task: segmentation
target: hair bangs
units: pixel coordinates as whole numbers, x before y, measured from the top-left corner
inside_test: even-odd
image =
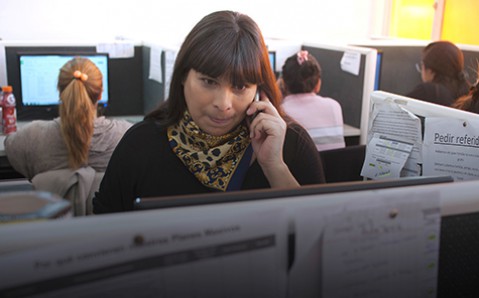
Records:
[[[240,42],[240,38],[236,36],[228,36],[220,42],[222,43],[213,43],[203,44],[201,50],[195,52],[198,54],[190,57],[190,64],[192,68],[199,72],[214,78],[225,77],[229,79],[232,85],[237,86],[242,86],[250,84],[259,84],[263,81],[261,67],[261,52],[258,46],[254,46],[250,43]]]

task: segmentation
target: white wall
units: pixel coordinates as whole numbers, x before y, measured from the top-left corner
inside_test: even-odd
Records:
[[[169,2],[162,0],[136,0],[132,1],[114,0],[2,0],[0,7],[0,37],[4,40],[110,40],[120,36],[135,40],[166,41],[176,43],[181,42],[186,34],[199,19],[212,11],[224,9],[236,10],[249,15],[258,23],[266,38],[280,38],[312,41],[316,42],[349,41],[383,34],[384,21],[388,0],[296,0],[290,1],[256,0],[177,0]]]

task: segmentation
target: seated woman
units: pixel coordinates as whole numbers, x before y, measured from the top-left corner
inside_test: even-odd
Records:
[[[437,41],[431,43],[424,48],[422,54],[422,59],[418,69],[421,74],[422,83],[417,86],[405,96],[445,106],[450,106],[455,99],[459,97],[467,94],[469,88],[469,84],[465,78],[464,73],[464,57],[462,52],[457,46],[450,42],[446,41]]]
[[[282,106],[286,114],[290,116],[306,129],[315,143],[318,151],[341,148],[345,147],[342,109],[339,103],[335,100],[331,98],[318,95],[321,88],[321,68],[317,60],[306,51],[301,51],[287,58],[282,68],[282,77],[279,81],[280,85],[282,80],[283,91],[285,95]]]
[[[275,81],[275,76],[270,66],[267,47],[256,23],[246,15],[230,11],[218,11],[205,16],[186,37],[178,53],[174,66],[168,99],[126,133],[113,154],[98,191],[93,201],[94,213],[118,212],[132,210],[136,198],[267,188],[291,188],[307,184],[315,184],[325,182],[321,163],[313,142],[303,127],[288,122],[283,116],[280,106],[281,95]],[[258,88],[260,91],[260,100],[254,101]]]
[[[105,171],[112,152],[126,131],[133,125],[127,121],[106,119],[105,117],[97,117],[97,103],[101,96],[102,90],[102,73],[93,62],[88,59],[78,57],[69,61],[60,69],[57,86],[60,94],[59,117],[52,120],[35,120],[21,128],[17,132],[7,135],[4,144],[7,157],[13,168],[27,178],[32,179],[35,175],[52,170],[65,169],[77,169],[84,166],[90,166],[101,173]]]

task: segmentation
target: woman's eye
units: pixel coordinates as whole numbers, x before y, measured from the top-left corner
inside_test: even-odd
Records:
[[[207,85],[215,85],[216,83],[217,82],[213,80],[208,78],[202,78],[202,81]]]
[[[234,88],[238,91],[242,91],[246,90],[247,86],[243,85],[244,86],[234,86]]]

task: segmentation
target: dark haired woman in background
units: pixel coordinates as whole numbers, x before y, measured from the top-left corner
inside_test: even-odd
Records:
[[[450,106],[456,98],[460,97],[468,93],[469,88],[469,84],[464,75],[464,57],[462,51],[455,45],[448,41],[437,41],[431,43],[424,48],[422,52],[422,59],[417,68],[421,73],[422,83],[417,86],[409,93],[406,96],[445,106]]]
[[[323,97],[318,94],[321,88],[321,68],[316,58],[306,51],[299,51],[299,52],[287,58],[282,68],[282,76],[279,82],[282,80],[285,96],[282,106],[285,112],[305,128],[306,128],[316,145],[318,151],[335,149],[345,147],[342,108],[336,100],[328,97]]]

